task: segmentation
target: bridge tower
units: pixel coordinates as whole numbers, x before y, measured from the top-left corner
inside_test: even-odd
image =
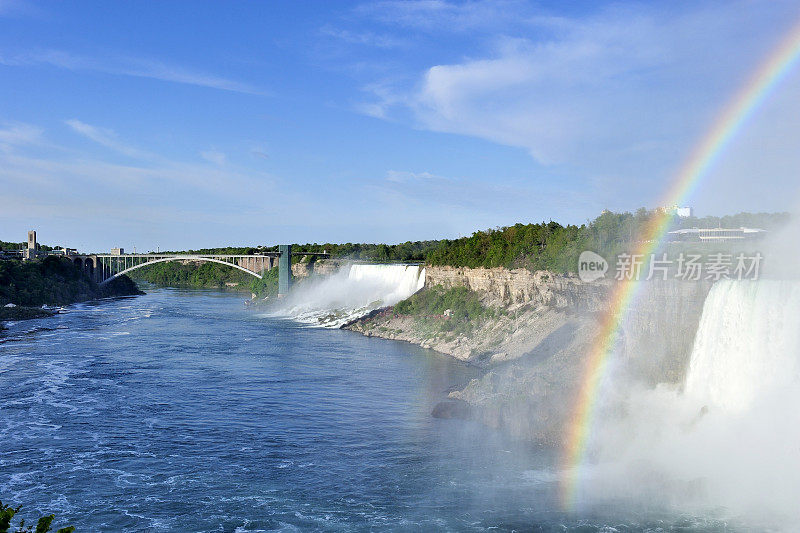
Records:
[[[291,245],[279,245],[279,266],[278,295],[287,295],[290,289],[292,279],[291,262]]]

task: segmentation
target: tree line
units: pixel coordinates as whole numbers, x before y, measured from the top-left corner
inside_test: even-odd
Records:
[[[611,255],[631,248],[631,244],[641,239],[646,229],[655,222],[660,222],[666,216],[663,211],[640,208],[635,212],[615,213],[606,211],[593,220],[581,225],[562,225],[553,221],[534,224],[520,224],[475,232],[471,236],[453,240],[443,240],[426,255],[426,263],[433,265],[464,267],[486,267],[527,268],[531,270],[550,270],[556,272],[572,272],[576,270],[580,253],[585,250],[591,250],[604,255]],[[789,222],[789,213],[740,213],[722,217],[670,217],[667,231],[686,228],[747,227],[774,230]]]

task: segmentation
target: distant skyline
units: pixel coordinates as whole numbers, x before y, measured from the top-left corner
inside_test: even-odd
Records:
[[[655,2],[390,1],[354,2],[32,2],[0,0],[0,240],[23,241],[28,229],[36,229],[40,242],[102,252],[117,246],[140,251],[291,242],[395,242],[456,237],[491,227],[548,220],[579,224],[597,216],[605,208],[619,212],[657,206],[667,184],[721,110],[800,18],[797,1]],[[800,68],[795,68],[770,94],[688,201],[698,216],[731,214],[740,211],[793,211],[800,200]]]

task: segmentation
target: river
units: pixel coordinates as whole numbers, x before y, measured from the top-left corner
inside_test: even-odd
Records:
[[[664,525],[659,516],[599,509],[576,517],[559,512],[553,454],[467,421],[433,419],[429,413],[450,387],[464,385],[477,371],[438,354],[403,343],[364,337],[352,332],[308,327],[286,319],[266,318],[245,309],[240,294],[156,288],[144,296],[76,305],[53,318],[15,323],[0,338],[0,500],[23,505],[23,517],[53,511],[58,525],[73,524],[81,531],[119,531],[410,530],[547,530],[608,531],[608,524],[628,523],[626,530]]]

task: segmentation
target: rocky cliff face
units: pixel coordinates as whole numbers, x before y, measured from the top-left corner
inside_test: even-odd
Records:
[[[465,286],[481,295],[484,302],[504,311],[466,334],[452,336],[437,329],[436,324],[419,318],[395,316],[388,310],[349,326],[365,334],[407,341],[427,347],[486,368],[486,374],[460,391],[451,392],[451,399],[468,403],[470,415],[486,424],[535,441],[557,443],[561,437],[583,374],[586,357],[600,332],[599,320],[609,308],[610,281],[585,283],[575,276],[523,270],[493,269],[474,269],[427,266],[426,287],[440,285],[446,287]],[[658,383],[680,383],[684,377],[705,298],[711,283],[667,281],[643,283],[627,316],[617,345],[619,361],[630,379],[652,385]]]
[[[606,304],[606,294],[610,284],[602,282],[585,283],[574,275],[558,274],[546,271],[530,271],[525,269],[485,268],[462,268],[442,266],[426,266],[426,287],[440,285],[446,288],[464,286],[483,295],[486,303],[493,306],[512,307],[516,305],[527,304],[538,307],[576,311],[597,311],[603,309]]]
[[[491,366],[483,377],[473,380],[462,390],[451,393],[451,398],[466,402],[470,407],[470,415],[481,422],[523,438],[550,444],[561,444],[582,378],[586,359],[600,330],[597,319],[600,315],[565,316],[563,323],[529,352],[507,363]],[[710,282],[667,281],[643,284],[640,289],[623,325],[617,346],[618,378],[629,385],[635,382],[650,386],[660,383],[680,384],[684,379],[705,299],[711,286]]]
[[[663,382],[680,383],[684,378],[706,297],[712,285],[710,281],[692,281],[668,280],[643,282],[633,299],[622,326],[619,341],[630,373],[650,385]]]
[[[328,276],[338,271],[347,262],[339,259],[320,259],[311,263],[304,262],[292,264],[292,274],[294,278],[301,279],[306,278],[312,275]]]
[[[607,306],[608,283],[584,283],[578,277],[542,271],[532,272],[522,269],[511,270],[500,268],[478,269],[426,266],[425,287],[441,286],[447,289],[460,286],[466,287],[480,295],[484,304],[498,311],[494,318],[481,321],[465,333],[455,334],[442,327],[442,317],[418,317],[396,316],[390,312],[374,315],[352,324],[347,327],[369,335],[411,342],[481,366],[488,366],[518,358],[542,349],[542,342],[549,346],[557,338],[561,339],[581,316],[590,316]]]

